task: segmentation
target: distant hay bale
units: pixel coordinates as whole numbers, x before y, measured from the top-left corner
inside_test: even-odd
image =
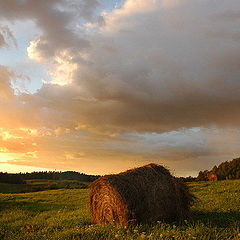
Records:
[[[194,197],[190,193],[186,185],[181,181],[172,176],[168,170],[159,165],[154,164],[150,164],[145,166],[126,171],[119,174],[109,175],[101,177],[91,184],[90,204],[90,208],[92,220],[93,223],[112,223],[127,226],[131,223],[153,222],[159,220],[165,220],[170,221],[182,218],[187,218],[190,213],[190,206]]]
[[[216,174],[212,172],[208,175],[208,180],[211,181],[217,181],[218,179],[218,178],[217,174]]]

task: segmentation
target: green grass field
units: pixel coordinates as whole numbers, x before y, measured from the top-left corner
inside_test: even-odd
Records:
[[[192,218],[178,222],[170,223],[159,222],[148,224],[138,225],[131,229],[126,229],[119,227],[108,225],[91,225],[90,214],[87,206],[89,189],[65,189],[44,191],[32,193],[14,194],[0,194],[0,239],[7,239],[11,240],[16,239],[80,239],[122,239],[126,240],[135,239],[196,239],[202,240],[207,239],[240,239],[240,180],[232,181],[206,182],[193,183],[189,183],[189,187],[197,198],[195,203],[192,208],[193,214]]]
[[[59,180],[39,179],[34,179],[30,180],[26,180],[26,184],[16,184],[0,183],[0,193],[17,193],[34,192],[47,190],[54,189],[60,189],[65,188],[69,189],[80,188],[87,188],[87,186],[91,183],[87,182],[82,182],[75,180]]]

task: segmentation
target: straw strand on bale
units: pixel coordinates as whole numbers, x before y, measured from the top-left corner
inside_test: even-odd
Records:
[[[93,223],[113,223],[126,226],[133,222],[139,223],[144,222],[151,222],[159,220],[174,220],[188,217],[190,213],[190,207],[193,197],[184,183],[172,176],[168,170],[160,165],[152,164],[148,164],[148,165],[123,172],[119,174],[108,175],[101,177],[91,184],[90,205],[90,209]]]

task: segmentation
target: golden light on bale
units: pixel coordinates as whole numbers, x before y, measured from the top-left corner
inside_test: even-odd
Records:
[[[211,181],[217,181],[218,179],[217,175],[215,173],[211,172],[208,176],[208,180]]]
[[[190,213],[190,206],[194,197],[189,191],[185,183],[173,177],[167,169],[159,165],[154,164],[150,164],[145,166],[126,171],[119,174],[108,175],[101,177],[91,184],[90,204],[90,208],[92,220],[93,223],[112,223],[127,226],[131,223],[153,222],[159,220],[165,220],[170,221],[188,217]]]

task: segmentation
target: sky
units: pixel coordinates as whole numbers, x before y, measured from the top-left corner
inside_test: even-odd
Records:
[[[50,170],[72,170],[92,174],[105,174],[116,173],[152,162],[165,166],[176,176],[196,176],[200,170],[210,169],[223,162],[240,156],[240,8],[239,0],[81,0],[0,0],[0,172],[18,172]]]

